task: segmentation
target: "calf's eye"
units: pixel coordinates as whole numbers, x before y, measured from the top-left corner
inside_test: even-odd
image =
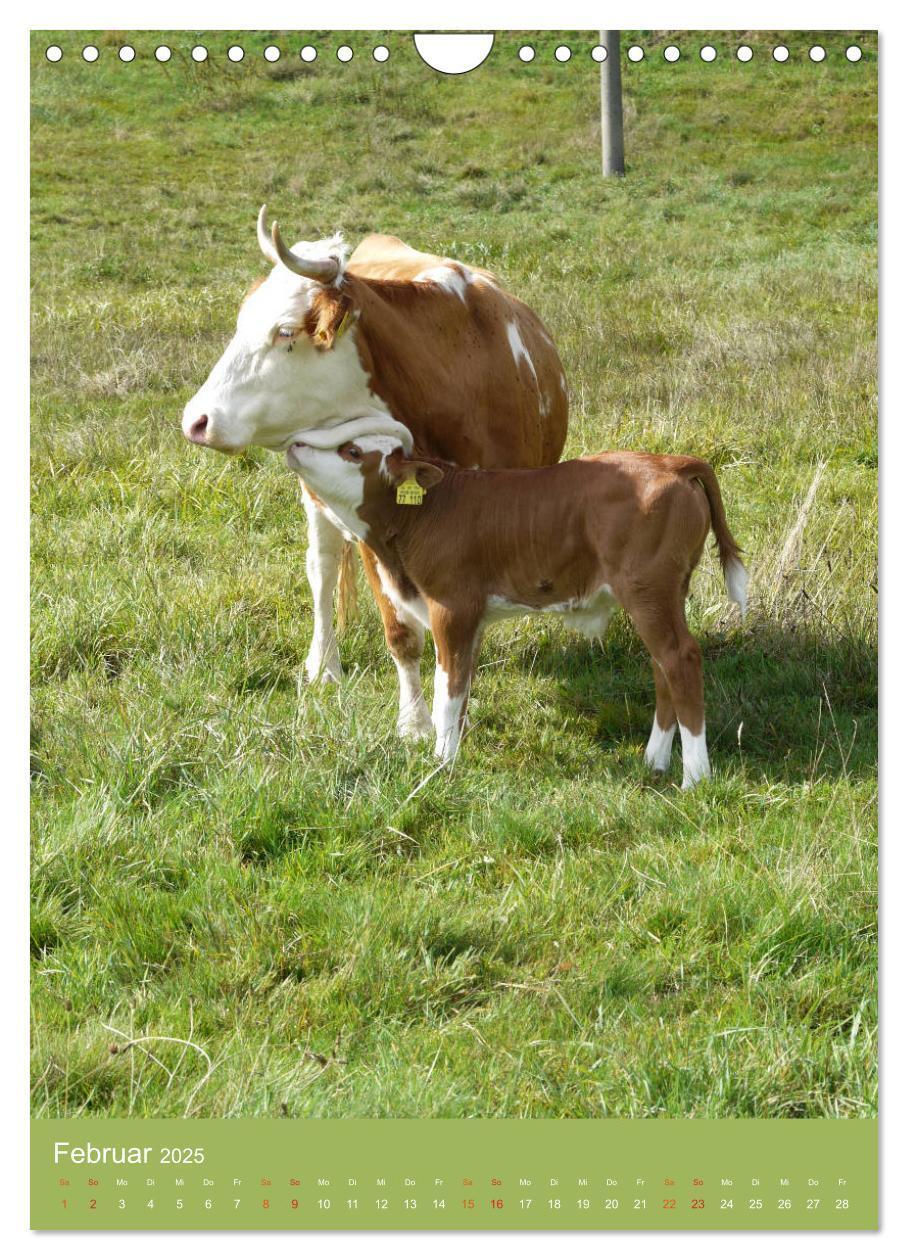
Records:
[[[296,334],[296,328],[292,326],[280,326],[278,329],[278,337],[282,339],[292,339]]]

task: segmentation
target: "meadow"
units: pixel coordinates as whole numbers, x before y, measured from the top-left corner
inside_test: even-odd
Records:
[[[391,60],[374,64],[367,33],[346,35],[355,58],[339,65],[328,33],[60,33],[33,36],[32,203],[33,667],[33,1115],[865,1117],[876,1113],[876,153],[876,49],[871,35],[748,33],[755,60],[738,64],[731,34],[636,33],[647,59],[624,68],[627,178],[599,177],[598,69],[588,57],[594,34],[501,35],[486,65],[459,80],[430,72],[402,34],[383,34]],[[487,635],[463,749],[453,771],[435,774],[431,750],[396,740],[396,678],[362,580],[360,613],[341,637],[346,681],[335,689],[304,684],[311,611],[296,483],[277,456],[254,450],[232,459],[190,448],[180,434],[181,410],[227,342],[244,289],[263,270],[253,224],[264,200],[292,239],[380,231],[490,269],[545,318],[564,360],[572,400],[567,456],[611,446],[696,454],[714,463],[752,578],[752,608],[744,625],[725,600],[712,548],[694,580],[688,615],[703,649],[713,781],[681,794],[679,751],[665,780],[642,767],[654,702],[647,655],[622,616],[603,643],[589,643],[547,620],[505,622]],[[720,55],[708,66],[695,53],[708,37]],[[102,49],[94,66],[78,58],[89,39]],[[305,41],[321,49],[311,66],[295,55]],[[866,54],[853,66],[841,54],[856,39]],[[160,42],[177,50],[166,66],[151,55]],[[524,41],[539,49],[528,67],[515,56]],[[670,40],[683,50],[675,66],[659,55]],[[831,50],[821,65],[806,58],[812,42]],[[130,66],[116,60],[123,41],[140,54]],[[58,66],[43,57],[52,39],[65,50]],[[770,59],[778,41],[793,49],[786,65]],[[204,65],[187,55],[198,41],[212,50]],[[563,41],[575,54],[562,66],[551,53]],[[285,52],[272,66],[260,54],[272,42]],[[224,57],[233,42],[248,50],[238,65]]]

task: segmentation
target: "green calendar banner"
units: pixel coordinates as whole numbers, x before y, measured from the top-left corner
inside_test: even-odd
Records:
[[[39,1229],[277,1229],[281,1230],[424,1229],[610,1229],[871,1230],[877,1227],[877,1120],[582,1121],[442,1120],[64,1120],[32,1121],[32,1227]]]

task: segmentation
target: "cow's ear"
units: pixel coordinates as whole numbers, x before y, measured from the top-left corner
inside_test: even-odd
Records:
[[[305,321],[306,332],[317,350],[326,351],[333,349],[336,342],[347,330],[352,319],[353,312],[351,300],[336,289],[330,288],[320,288],[315,291]]]
[[[403,458],[399,461],[394,471],[395,484],[414,478],[423,489],[428,490],[443,480],[444,474],[443,470],[434,465],[424,461]]]

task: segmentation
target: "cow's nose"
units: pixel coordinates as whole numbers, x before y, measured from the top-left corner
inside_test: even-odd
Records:
[[[206,440],[206,435],[209,422],[209,417],[206,415],[202,415],[192,422],[186,431],[186,435],[189,440],[198,444],[204,444]]]

